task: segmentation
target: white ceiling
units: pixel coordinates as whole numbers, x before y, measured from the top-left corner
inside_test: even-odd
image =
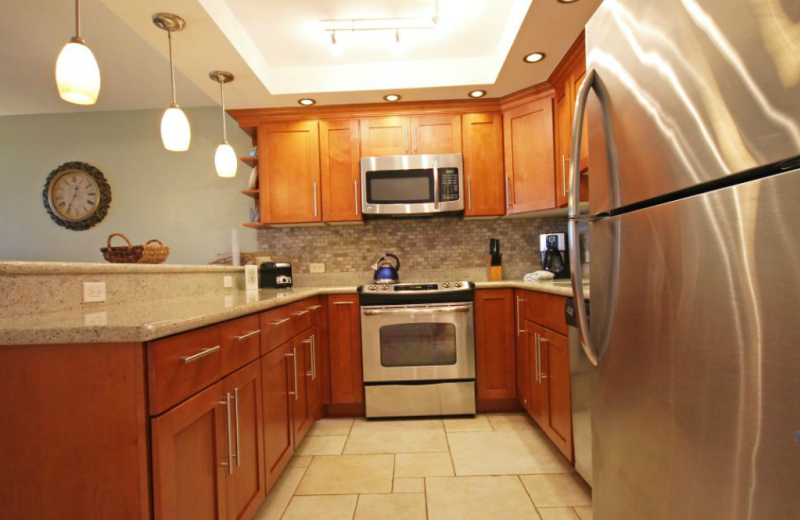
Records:
[[[183,106],[210,106],[218,103],[218,85],[207,77],[211,69],[231,70],[237,79],[225,89],[229,108],[296,106],[297,98],[311,96],[321,104],[380,102],[387,92],[401,93],[404,101],[463,98],[470,89],[483,87],[493,98],[545,81],[602,0],[581,0],[570,5],[551,0],[439,0],[439,26],[433,31],[401,32],[402,55],[392,52],[391,36],[380,34],[336,35],[346,48],[342,57],[333,57],[329,40],[318,22],[325,19],[426,16],[433,11],[433,0],[82,0],[83,36],[97,57],[101,69],[102,85],[99,102],[88,110],[121,110],[165,107],[169,102],[169,77],[166,35],[151,23],[153,12],[173,12],[187,19],[187,29],[174,37],[179,103]],[[54,82],[54,59],[74,32],[73,3],[68,0],[17,0],[5,3],[0,22],[0,115],[87,110],[59,99]],[[521,57],[532,51],[545,52],[549,58],[538,64],[525,64]]]

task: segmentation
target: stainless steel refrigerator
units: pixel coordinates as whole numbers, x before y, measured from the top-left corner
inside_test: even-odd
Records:
[[[569,237],[574,288],[581,288],[577,230],[578,220],[590,221],[592,325],[578,315],[584,353],[598,365],[592,419],[594,519],[601,520],[787,520],[800,518],[800,0],[605,0],[586,27],[588,74],[576,107],[575,130],[588,118],[590,208],[588,215],[578,216],[580,131],[573,131]],[[580,290],[575,291],[577,312],[583,309]]]

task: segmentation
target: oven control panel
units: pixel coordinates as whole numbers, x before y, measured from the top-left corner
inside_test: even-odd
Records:
[[[409,283],[364,285],[359,288],[359,292],[363,293],[392,294],[424,294],[471,290],[474,286],[473,282],[463,281],[457,281],[455,282],[431,283]]]

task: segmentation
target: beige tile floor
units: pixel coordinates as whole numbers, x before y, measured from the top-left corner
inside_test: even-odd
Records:
[[[407,420],[323,419],[315,424],[257,515],[256,520],[592,520],[591,491],[536,425],[525,414],[488,414],[472,418]]]

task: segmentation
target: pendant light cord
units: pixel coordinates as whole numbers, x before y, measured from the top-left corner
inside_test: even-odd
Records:
[[[75,9],[76,15],[76,37],[79,38],[81,37],[80,15],[80,0],[76,0],[76,5]]]
[[[223,138],[223,143],[227,143],[226,127],[225,108],[224,88],[224,83],[220,81],[221,100],[222,110],[222,116]]]
[[[167,29],[168,36],[169,52],[170,68],[170,72],[172,92],[172,106],[177,107],[176,94],[176,90],[174,72],[173,54],[172,45],[172,37],[171,39],[172,30]]]

